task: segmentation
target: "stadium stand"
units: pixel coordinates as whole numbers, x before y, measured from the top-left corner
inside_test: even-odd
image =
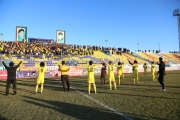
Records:
[[[178,55],[174,53],[173,54],[171,53],[165,53],[161,54],[161,55],[172,61],[177,62],[175,63],[180,63],[180,58],[177,57]]]
[[[112,61],[119,59],[125,63],[126,64],[128,64],[127,58],[131,61],[136,60],[141,64],[143,64],[148,61],[158,61],[158,57],[163,57],[165,62],[168,64],[176,64],[180,63],[180,55],[177,53],[157,53],[159,54],[148,52],[145,53],[141,52],[131,52],[127,51],[123,52],[118,50],[114,48],[109,48],[94,46],[76,45],[66,44],[44,44],[36,42],[32,43],[12,42],[0,42],[0,59],[4,59],[7,65],[10,61],[14,61],[15,64],[20,63],[18,62],[23,61],[22,65],[20,66],[39,66],[40,61],[44,61],[47,66],[56,66],[61,63],[61,61],[65,60],[67,65],[70,66],[82,66],[87,65],[87,63],[91,60],[92,60],[94,64],[100,65],[101,64],[101,60],[99,59],[103,59],[107,62]],[[0,63],[0,67],[3,67],[2,63]]]

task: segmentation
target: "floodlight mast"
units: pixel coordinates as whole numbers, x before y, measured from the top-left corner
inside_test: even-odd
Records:
[[[178,34],[179,48],[179,54],[180,52],[180,16],[179,7],[177,10],[176,8],[173,12],[173,16],[177,16],[178,26]]]

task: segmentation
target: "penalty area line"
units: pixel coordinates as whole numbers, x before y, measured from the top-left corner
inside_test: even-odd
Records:
[[[76,91],[76,92],[82,95],[96,103],[111,111],[114,112],[114,113],[119,115],[128,120],[133,120],[133,119],[129,117],[124,115],[123,113],[119,112],[116,110],[106,105],[95,99],[94,99],[91,97],[79,91],[72,87],[70,88]]]

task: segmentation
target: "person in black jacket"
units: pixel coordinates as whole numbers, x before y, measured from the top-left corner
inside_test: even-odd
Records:
[[[159,63],[156,63],[160,66],[159,67],[158,75],[159,73],[158,80],[162,87],[162,91],[165,91],[164,79],[165,71],[165,62],[164,64],[163,59],[161,56],[159,59]]]
[[[3,60],[2,62],[4,66],[7,70],[7,75],[6,90],[6,97],[9,93],[10,84],[13,84],[13,87],[14,95],[16,95],[16,71],[18,67],[19,67],[22,62],[22,61],[17,65],[15,67],[13,62],[10,62],[9,64],[9,68],[4,62]]]

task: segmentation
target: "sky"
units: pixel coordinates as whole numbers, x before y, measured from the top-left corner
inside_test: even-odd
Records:
[[[69,44],[90,45],[94,45],[108,47],[113,47],[118,48],[118,47],[130,49],[130,51],[134,51],[138,49],[143,50],[159,50],[159,47],[162,52],[179,51],[178,32],[178,26],[177,17],[173,17],[172,11],[180,7],[180,0],[0,0],[0,34],[3,34],[0,39],[4,41],[15,41],[16,31],[16,26],[23,26],[27,27],[27,37],[48,39],[52,39],[56,40],[56,30],[64,30],[66,34],[66,43]],[[106,39],[109,42],[105,42]]]

